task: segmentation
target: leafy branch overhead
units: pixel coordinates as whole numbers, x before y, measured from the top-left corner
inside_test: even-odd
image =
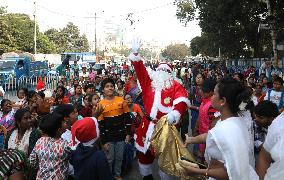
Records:
[[[222,56],[226,58],[237,57],[265,57],[269,56],[272,50],[269,31],[262,31],[258,34],[258,26],[262,23],[271,23],[272,18],[279,33],[284,27],[284,0],[270,0],[273,11],[273,16],[268,18],[267,13],[266,1],[258,0],[195,0],[192,2],[188,0],[176,0],[176,5],[177,9],[176,14],[178,19],[186,25],[189,22],[195,19],[199,19],[199,24],[202,30],[201,37],[202,37],[199,41],[191,42],[194,44],[199,43],[199,47],[203,47],[200,49],[192,48],[193,51],[199,51],[192,54],[201,53],[210,56],[217,56],[219,47],[221,50]]]
[[[7,52],[14,51],[34,52],[34,26],[35,24],[33,20],[31,20],[29,16],[25,14],[15,13],[7,13],[6,8],[4,7],[0,7],[0,54]],[[39,28],[37,24],[37,49],[38,53],[60,53],[68,51],[78,52],[87,51],[89,50],[89,46],[87,38],[85,35],[80,35],[79,28],[70,22],[67,26],[60,30],[54,29],[50,29],[43,33],[39,31]]]
[[[188,24],[186,23],[194,19],[195,15],[195,11],[193,2],[190,0],[176,0],[175,3],[177,7],[177,10],[176,15],[179,20],[186,25]]]

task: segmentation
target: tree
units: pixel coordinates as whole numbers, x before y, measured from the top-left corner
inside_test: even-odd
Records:
[[[117,48],[113,47],[112,49],[111,47],[111,51],[115,53],[117,53],[126,57],[128,57],[131,51],[131,49],[126,47]]]
[[[162,55],[167,58],[171,60],[180,60],[184,59],[188,54],[189,56],[189,47],[188,47],[184,44],[172,44],[168,46],[162,51]]]
[[[79,28],[75,25],[73,23],[69,22],[63,29],[59,30],[54,29],[54,28],[47,30],[44,34],[48,37],[50,41],[56,44],[56,49],[57,53],[70,52],[88,52],[89,50],[89,44],[86,35],[80,35],[80,33]]]
[[[258,26],[267,16],[266,4],[257,0],[240,0],[236,1],[232,0],[195,0],[193,4],[192,2],[183,0],[185,1],[177,1],[177,18],[186,25],[187,22],[197,18],[203,34],[206,34],[207,43],[221,48],[222,56],[230,58],[231,57],[239,57],[243,56],[248,57],[257,57],[263,54],[263,44],[263,39],[267,38],[267,34],[264,33],[259,36],[258,32]],[[276,9],[274,12],[275,19],[279,19],[283,18],[283,1],[277,0],[270,0]],[[276,22],[279,25],[283,24],[283,19],[280,24],[280,20]],[[191,4],[195,8],[186,8]],[[270,47],[269,45],[265,45],[266,47]],[[211,54],[209,51],[207,54]]]
[[[34,21],[31,20],[28,15],[24,14],[16,13],[7,13],[5,8],[1,7],[0,10],[0,52],[1,54],[5,52],[14,51],[21,51],[33,53],[34,51]],[[37,42],[40,46],[38,48],[38,53],[49,53],[54,50],[54,46],[45,35],[38,31],[39,28],[37,26],[37,31],[38,37]]]

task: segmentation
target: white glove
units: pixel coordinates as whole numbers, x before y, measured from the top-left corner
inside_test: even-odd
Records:
[[[176,110],[175,110],[171,111],[171,112],[167,114],[167,119],[169,124],[172,125],[172,124],[175,125],[179,123],[180,118],[181,114]]]
[[[141,42],[142,41],[138,38],[134,39],[133,38],[132,45],[132,53],[138,53],[142,45]]]

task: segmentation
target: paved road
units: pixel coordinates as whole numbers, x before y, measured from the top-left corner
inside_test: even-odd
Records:
[[[125,180],[141,180],[143,179],[139,172],[139,169],[137,159],[133,162],[133,166],[132,168],[129,172],[128,171],[126,175],[122,176],[122,179]],[[153,170],[153,174],[154,180],[160,180],[159,174],[158,173],[159,171],[157,161],[154,162]]]

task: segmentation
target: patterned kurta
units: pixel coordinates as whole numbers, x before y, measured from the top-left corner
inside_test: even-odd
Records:
[[[37,142],[29,158],[32,167],[36,167],[39,166],[39,168],[36,179],[41,179],[50,180],[48,179],[57,180],[62,180],[67,179],[68,173],[68,162],[70,153],[69,146],[68,142],[60,138],[59,139],[55,139],[50,137],[41,137]]]

